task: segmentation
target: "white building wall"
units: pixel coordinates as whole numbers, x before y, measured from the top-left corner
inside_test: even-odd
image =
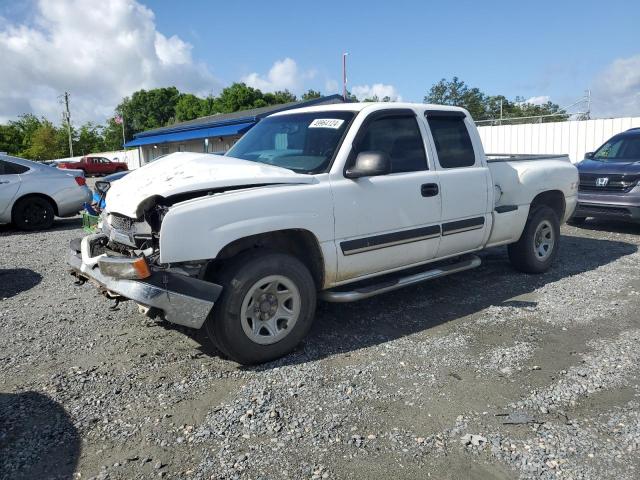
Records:
[[[182,151],[200,153],[207,152],[211,153],[218,152],[224,152],[230,149],[242,135],[235,135],[224,137],[213,137],[206,139],[197,139],[166,143],[155,145],[147,145],[140,147],[142,152],[142,165],[160,156]]]
[[[478,127],[479,132],[485,152],[492,154],[568,154],[572,162],[577,162],[583,159],[585,153],[594,151],[613,135],[635,127],[640,127],[640,117],[626,117],[620,118],[560,122]]]

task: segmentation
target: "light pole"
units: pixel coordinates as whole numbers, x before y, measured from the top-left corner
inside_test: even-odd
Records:
[[[347,81],[346,62],[346,58],[348,54],[346,51],[342,56],[343,78],[343,97],[344,101],[347,101]]]

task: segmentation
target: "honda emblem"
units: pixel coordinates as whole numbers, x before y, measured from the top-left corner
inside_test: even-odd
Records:
[[[596,179],[596,186],[599,187],[604,187],[608,185],[609,178],[607,177],[601,177]]]

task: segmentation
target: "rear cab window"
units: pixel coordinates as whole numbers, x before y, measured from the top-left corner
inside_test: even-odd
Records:
[[[449,111],[427,111],[425,114],[434,142],[439,163],[443,169],[471,167],[475,165],[476,161],[476,157],[471,138],[465,122],[465,116],[463,112]]]

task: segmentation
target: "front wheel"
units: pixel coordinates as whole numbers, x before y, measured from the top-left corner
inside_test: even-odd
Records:
[[[535,209],[529,217],[519,241],[508,246],[508,252],[511,263],[518,270],[528,273],[543,273],[548,270],[557,254],[559,245],[560,231],[559,221],[554,211],[550,207],[542,206]]]
[[[223,286],[222,294],[205,323],[205,328],[210,339],[225,355],[241,364],[256,364],[279,358],[294,349],[307,333],[312,324],[316,302],[316,287],[310,272],[302,262],[290,255],[272,252],[263,252],[259,250],[244,254],[223,269],[216,281]]]

